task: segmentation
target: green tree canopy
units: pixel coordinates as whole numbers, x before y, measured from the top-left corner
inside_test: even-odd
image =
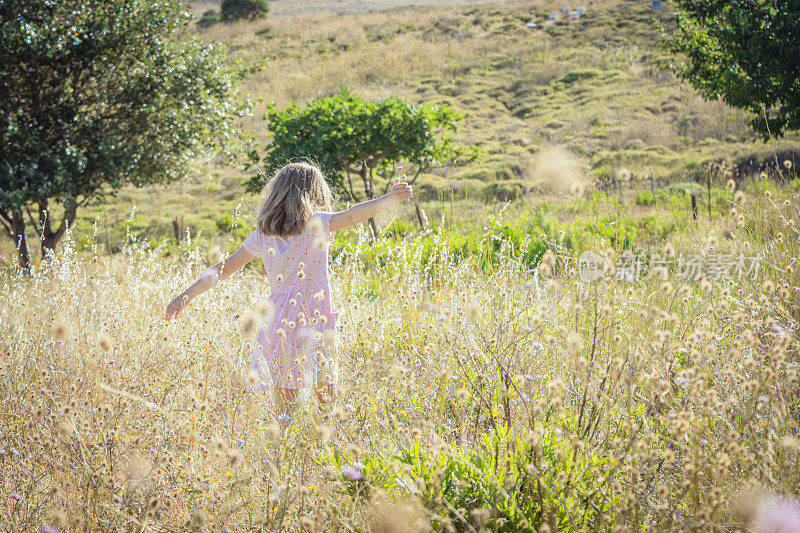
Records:
[[[220,13],[213,9],[203,11],[202,17],[196,22],[197,26],[202,27],[207,27],[215,24],[221,22],[221,18]]]
[[[376,101],[366,101],[344,87],[338,94],[313,100],[305,107],[293,102],[282,110],[271,107],[267,114],[273,142],[267,147],[264,172],[250,182],[251,189],[258,190],[274,171],[293,159],[311,157],[319,163],[331,185],[343,187],[355,201],[362,198],[351,183],[354,174],[362,181],[364,193],[367,198],[374,198],[373,186],[375,173],[388,173],[401,163],[409,163],[417,168],[412,181],[425,169],[450,164],[463,164],[473,160],[479,155],[476,146],[456,146],[452,136],[457,130],[457,124],[464,117],[445,105],[426,105],[416,106],[394,97]]]
[[[667,39],[672,51],[684,55],[687,61],[679,67],[681,75],[707,98],[721,98],[731,106],[747,110],[753,114],[752,127],[766,138],[781,135],[787,130],[800,130],[800,8],[800,4],[795,0],[675,0],[677,31]]]
[[[0,0],[0,205],[0,222],[16,241],[23,266],[28,266],[24,211],[36,229],[45,251],[52,250],[82,203],[112,193],[125,182],[140,185],[176,180],[189,172],[193,158],[221,148],[219,140],[233,135],[232,118],[244,108],[230,102],[237,76],[224,67],[222,46],[201,44],[187,28],[191,17],[180,0],[153,2],[149,0],[85,0],[79,3],[48,0]],[[58,229],[51,229],[51,203],[62,203],[64,214]]]
[[[269,11],[269,7],[268,0],[222,0],[220,8],[221,17],[223,21],[233,21],[246,18],[252,19],[261,18],[266,18]]]

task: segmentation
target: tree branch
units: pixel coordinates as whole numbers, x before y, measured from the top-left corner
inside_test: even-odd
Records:
[[[58,229],[50,235],[57,241],[61,239],[67,227],[71,225],[75,218],[78,206],[78,202],[73,199],[69,199],[67,204],[65,206],[65,212],[60,225]]]
[[[350,167],[344,166],[344,170],[348,180],[349,190],[345,187],[345,191],[347,191],[350,196],[351,201],[355,203],[356,202],[352,183],[352,177]]]
[[[25,205],[25,210],[28,215],[30,222],[37,234],[41,239],[42,236],[42,231],[41,226],[37,225],[29,206]]]
[[[427,170],[431,167],[430,166],[426,166],[424,167],[420,166],[417,170],[414,176],[409,182],[409,184],[413,185],[423,170]]]
[[[13,224],[13,221],[10,215],[9,215],[4,211],[0,211],[0,219],[1,219],[9,224]]]
[[[4,212],[0,211],[0,224],[5,228],[9,235],[13,238],[14,234],[11,225],[11,218],[7,215]]]

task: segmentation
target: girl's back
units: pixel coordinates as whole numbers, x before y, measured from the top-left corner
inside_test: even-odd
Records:
[[[248,252],[262,258],[271,289],[270,299],[274,313],[262,325],[256,337],[250,369],[260,379],[260,385],[252,388],[261,389],[276,387],[291,389],[321,386],[320,382],[331,385],[335,384],[336,372],[335,350],[326,340],[328,331],[335,331],[338,326],[338,312],[334,307],[330,289],[327,265],[331,213],[315,212],[303,232],[296,236],[265,235],[258,228],[250,234],[243,245]]]
[[[247,251],[256,256],[262,258],[273,297],[285,294],[305,293],[315,287],[326,287],[330,284],[327,263],[329,242],[333,235],[330,231],[330,220],[333,213],[315,212],[304,232],[300,235],[287,237],[272,235],[265,235],[257,228],[248,237],[243,245]]]

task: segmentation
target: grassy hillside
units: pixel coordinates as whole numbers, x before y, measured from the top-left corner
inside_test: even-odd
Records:
[[[421,176],[417,191],[423,200],[461,198],[472,212],[484,203],[527,197],[538,201],[542,182],[569,172],[587,188],[599,177],[610,177],[624,167],[633,173],[633,189],[652,180],[657,187],[690,179],[702,162],[718,158],[734,160],[748,154],[796,145],[797,136],[765,145],[748,127],[748,117],[720,102],[705,102],[668,70],[655,20],[670,26],[670,13],[651,9],[649,1],[605,0],[586,4],[586,13],[578,20],[545,21],[547,13],[563,5],[545,1],[400,7],[380,12],[334,15],[300,2],[274,2],[269,20],[216,25],[200,31],[203,40],[227,42],[230,60],[253,67],[243,89],[259,100],[253,118],[243,124],[262,149],[268,141],[263,113],[269,101],[280,105],[334,93],[344,84],[370,99],[395,95],[413,102],[444,102],[466,114],[458,139],[479,145],[485,152],[481,162],[466,168],[448,169]],[[101,238],[107,230],[112,247],[122,239],[134,204],[137,210],[130,227],[150,238],[171,237],[173,218],[208,237],[227,228],[230,214],[250,212],[256,198],[245,194],[241,184],[248,175],[232,168],[213,166],[193,180],[171,186],[124,190],[114,200],[82,210],[79,229],[85,232],[96,219]],[[365,4],[324,3],[330,11],[363,11]],[[198,14],[216,3],[194,4]],[[525,28],[529,20],[539,24],[535,30]],[[369,7],[398,5],[389,1]]]
[[[250,77],[245,85],[249,93],[278,105],[333,93],[344,84],[369,97],[399,96],[415,102],[444,102],[467,114],[460,139],[483,146],[487,153],[484,163],[447,175],[438,185],[454,180],[534,180],[532,159],[543,146],[564,145],[582,157],[591,168],[627,166],[638,172],[653,171],[658,178],[682,178],[699,161],[763,148],[750,129],[746,117],[720,102],[705,102],[661,64],[670,58],[661,48],[655,16],[670,24],[667,14],[653,11],[647,2],[609,1],[592,3],[579,21],[543,19],[558,6],[542,1],[468,7],[410,8],[353,16],[307,16],[238,25],[218,25],[204,33],[204,38],[229,42],[232,58],[253,62],[266,59],[269,66]],[[266,127],[258,112],[249,129],[262,133]],[[536,31],[524,28],[528,20],[540,24]]]
[[[292,17],[303,14],[359,14],[369,12],[382,11],[400,7],[419,6],[468,5],[486,3],[484,0],[373,0],[366,2],[355,0],[319,0],[315,1],[297,0],[281,0],[270,2],[270,17]],[[190,2],[194,13],[200,14],[209,9],[219,10],[221,0],[206,0],[198,2]]]

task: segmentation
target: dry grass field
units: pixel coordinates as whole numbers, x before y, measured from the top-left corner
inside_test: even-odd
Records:
[[[164,304],[220,253],[189,242],[170,254],[131,237],[120,253],[108,257],[96,241],[79,253],[69,241],[59,258],[27,279],[7,269],[2,276],[0,397],[2,426],[0,523],[15,531],[51,525],[61,531],[352,531],[433,531],[726,530],[766,518],[759,503],[775,494],[798,494],[798,326],[800,294],[797,181],[785,187],[757,179],[726,195],[727,207],[644,249],[642,277],[632,283],[620,276],[622,251],[600,236],[584,246],[612,260],[601,280],[581,281],[573,232],[513,233],[502,219],[489,217],[477,241],[467,248],[446,220],[430,234],[386,236],[371,244],[359,229],[340,235],[333,253],[334,289],[344,322],[339,344],[341,388],[336,403],[318,419],[304,406],[290,420],[276,420],[272,398],[244,392],[250,344],[267,287],[258,267],[237,275],[194,303],[176,323],[163,321]],[[686,271],[686,257],[702,256],[701,270]],[[739,263],[740,257],[761,259],[756,270]]]

